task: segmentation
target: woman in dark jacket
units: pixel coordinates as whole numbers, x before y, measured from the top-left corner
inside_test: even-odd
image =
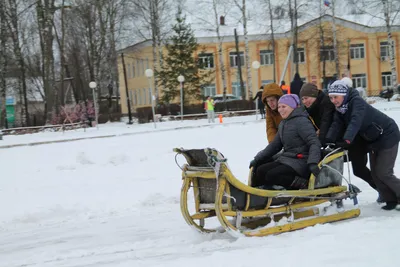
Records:
[[[316,85],[309,83],[303,85],[300,93],[302,101],[313,122],[322,145],[325,146],[326,142],[326,135],[332,123],[335,112],[335,107],[326,94],[322,91],[317,89]],[[372,188],[376,190],[376,186],[371,175],[370,171],[366,166],[368,158],[367,155],[368,151],[366,149],[365,142],[357,135],[353,143],[348,149],[354,175],[362,179],[369,184]],[[350,87],[346,84],[349,89]]]
[[[288,189],[298,175],[308,180],[311,172],[317,176],[319,172],[318,164],[321,156],[320,149],[321,145],[316,134],[315,130],[304,109],[299,108],[300,101],[297,95],[283,95],[278,102],[278,110],[283,119],[279,125],[278,132],[273,141],[263,150],[258,153],[250,164],[250,168],[252,167],[256,168],[256,173],[252,185],[257,187],[262,186],[268,188],[273,185],[283,186]],[[274,161],[273,158],[283,147],[283,151]]]
[[[329,96],[336,109],[334,120],[327,134],[327,139],[332,140],[336,140],[341,128],[345,128],[343,138],[337,142],[337,145],[347,149],[356,139],[357,135],[364,140],[370,155],[370,160],[371,172],[373,179],[382,198],[387,204],[382,209],[387,210],[399,208],[398,204],[400,199],[400,181],[394,174],[393,170],[398,150],[398,144],[400,140],[400,132],[398,127],[394,120],[371,106],[363,100],[355,89],[350,89],[341,81],[335,81],[329,88]]]
[[[293,81],[290,84],[290,90],[291,94],[297,94],[295,95],[300,96],[300,91],[304,83],[301,79],[299,73],[295,73]]]
[[[300,95],[302,102],[312,121],[317,131],[318,136],[322,145],[325,146],[325,138],[330,126],[331,126],[333,120],[333,116],[335,111],[335,107],[326,94],[317,88],[315,84],[309,83],[305,83],[302,87],[300,91]]]

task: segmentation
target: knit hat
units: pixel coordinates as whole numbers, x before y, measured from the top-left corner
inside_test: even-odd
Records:
[[[346,83],[340,80],[336,80],[338,81],[333,82],[329,87],[328,91],[329,95],[339,95],[344,96],[346,95],[348,91],[348,87],[347,87]]]
[[[285,104],[289,106],[294,109],[298,107],[300,105],[300,101],[298,96],[295,94],[286,94],[281,97],[280,98],[278,102],[279,103]]]
[[[318,95],[319,91],[317,87],[317,86],[312,83],[306,83],[301,87],[300,94],[300,98],[305,97],[303,96],[312,97],[316,98]]]

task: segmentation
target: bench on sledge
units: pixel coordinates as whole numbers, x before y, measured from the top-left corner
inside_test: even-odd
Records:
[[[217,218],[223,230],[234,236],[263,236],[296,230],[319,224],[333,222],[357,217],[361,214],[357,204],[357,195],[360,191],[348,181],[348,186],[342,186],[342,181],[346,180],[343,175],[345,151],[338,149],[329,151],[319,164],[321,171],[317,178],[311,174],[308,181],[308,188],[297,190],[267,190],[251,187],[252,169],[249,175],[248,184],[244,184],[233,175],[227,163],[227,159],[215,149],[208,148],[204,149],[191,149],[175,148],[176,155],[183,155],[188,163],[181,166],[183,183],[181,190],[180,204],[182,214],[186,222],[201,232],[207,233],[216,231],[220,228],[206,228],[206,220],[213,217]],[[194,213],[190,214],[188,206],[188,194],[191,189],[193,191],[194,201]],[[352,198],[354,206],[344,208],[343,199]],[[330,206],[325,205],[330,202]]]

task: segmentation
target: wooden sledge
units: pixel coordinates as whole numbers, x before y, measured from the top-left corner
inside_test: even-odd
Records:
[[[349,188],[342,186],[344,159],[343,161],[344,152],[336,150],[327,155],[319,164],[322,169],[317,179],[311,174],[308,183],[308,188],[299,190],[265,190],[252,187],[241,182],[231,172],[223,155],[214,149],[192,149],[188,150],[175,148],[174,151],[184,156],[188,163],[181,166],[183,183],[181,190],[180,204],[182,214],[187,223],[201,232],[215,232],[219,228],[206,228],[206,220],[216,216],[223,229],[236,237],[241,235],[250,236],[263,236],[296,230],[319,224],[338,221],[360,216],[360,211],[357,206],[357,189],[349,183]],[[188,207],[188,191],[193,189],[195,214],[190,214]],[[354,204],[350,209],[342,207],[345,198],[353,198]],[[250,185],[252,171],[250,170],[249,181]]]

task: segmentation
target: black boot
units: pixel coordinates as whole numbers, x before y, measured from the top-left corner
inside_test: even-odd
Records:
[[[386,202],[386,205],[381,208],[384,210],[391,210],[396,209],[396,208],[398,204],[397,202]]]

